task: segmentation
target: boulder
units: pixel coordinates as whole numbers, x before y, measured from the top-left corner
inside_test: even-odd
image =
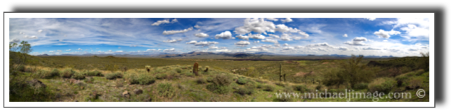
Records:
[[[46,88],[46,85],[39,80],[38,79],[34,79],[26,82],[28,83],[28,84],[33,87],[42,88]]]
[[[143,90],[139,89],[135,89],[134,92],[136,95],[144,93],[143,92]]]
[[[122,93],[122,97],[126,97],[129,98],[130,97],[130,93],[127,91],[125,91]]]

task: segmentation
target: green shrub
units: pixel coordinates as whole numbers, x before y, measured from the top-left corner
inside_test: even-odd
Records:
[[[206,80],[208,82],[213,82],[213,77],[207,77]]]
[[[155,72],[153,73],[162,73],[164,71],[160,68],[155,68]],[[151,68],[151,70],[152,70],[152,69]]]
[[[263,88],[263,85],[259,83],[257,83],[256,82],[255,87],[259,89]]]
[[[274,87],[270,85],[265,85],[263,87],[264,89],[262,90],[267,91],[273,92],[274,91]]]
[[[112,80],[118,78],[122,78],[123,76],[121,72],[113,72],[115,73],[106,74],[105,77],[107,79]]]
[[[184,74],[189,77],[194,77],[195,75],[193,73],[187,72]]]
[[[29,67],[27,68],[25,68],[25,72],[33,72],[35,70],[33,68]]]
[[[255,89],[250,88],[246,88],[240,87],[242,88],[239,88],[234,92],[237,93],[243,96],[244,95],[249,95],[253,94],[254,90]]]
[[[15,76],[16,76],[20,73],[18,71],[12,70],[10,72],[10,76],[12,75]]]
[[[367,89],[368,87],[368,83],[359,83],[355,84],[353,89],[361,90],[362,89]]]
[[[71,78],[74,74],[76,72],[71,69],[66,69],[61,73],[61,77],[64,78]]]
[[[175,80],[180,78],[182,76],[178,73],[173,73],[171,74],[166,76],[168,80]]]
[[[198,78],[196,81],[197,84],[205,84],[206,82],[206,80],[202,78]]]
[[[59,75],[59,70],[55,69],[53,69],[50,74],[53,76],[59,76],[60,74]]]
[[[279,97],[278,97],[273,100],[275,102],[289,102],[293,101],[292,97],[288,97],[283,96]]]
[[[25,72],[25,66],[23,65],[19,65],[17,68],[18,71]]]
[[[301,85],[297,85],[293,87],[295,91],[298,91],[303,93],[304,92],[308,91],[309,90],[305,87],[307,86]]]
[[[162,74],[164,73],[160,74],[157,74],[156,77],[158,79],[166,79],[167,78],[167,74]]]
[[[80,80],[85,79],[85,75],[82,73],[78,73],[80,72],[76,73],[71,77],[74,79]]]
[[[238,84],[243,85],[247,83],[247,82],[246,78],[240,77],[242,78],[240,78],[235,82]]]
[[[230,92],[231,88],[229,86],[225,86],[213,84],[208,84],[206,88],[211,91],[215,93],[224,94],[226,94]]]
[[[37,72],[40,76],[40,78],[46,79],[50,79],[54,77],[59,76],[59,70],[55,69],[54,68],[51,72],[43,70]]]
[[[137,74],[131,74],[129,78],[130,85],[131,84],[137,84],[146,85],[151,84],[155,82],[155,78],[153,76],[145,74],[135,75]]]
[[[276,82],[275,84],[279,86],[284,87],[287,85],[281,82]]]
[[[379,92],[383,92],[387,94],[387,93],[391,91],[391,89],[395,86],[397,82],[392,78],[379,78],[375,80],[368,85],[368,89],[372,92],[378,91]]]
[[[216,75],[212,82],[214,84],[218,86],[228,86],[232,83],[232,79],[231,76],[230,76],[226,74],[218,74],[220,75]]]
[[[53,69],[51,72],[44,70],[39,71],[35,72],[38,73],[39,77],[45,79],[49,79],[54,77],[58,77],[60,75],[58,70],[57,69]]]
[[[92,71],[90,71],[86,72],[86,75],[89,76],[103,76],[101,72],[96,70]]]
[[[318,85],[314,88],[317,90],[322,90],[320,89],[324,86],[322,85]]]
[[[89,83],[93,83],[94,79],[91,77],[86,77],[84,81],[84,82]]]
[[[414,78],[410,78],[407,82],[408,83],[405,83],[406,86],[412,89],[418,88],[422,86],[423,79],[420,77],[412,77]]]
[[[176,68],[175,71],[178,73],[182,73],[182,70],[180,68]]]
[[[342,84],[349,83],[350,87],[354,87],[355,84],[361,82],[368,82],[372,81],[375,77],[376,72],[379,72],[380,68],[378,67],[366,67],[366,65],[361,65],[362,59],[363,59],[363,55],[361,55],[357,57],[353,54],[351,58],[350,58],[345,62],[341,62],[340,67],[341,68],[332,68],[327,71],[327,73],[324,73],[323,78],[324,78],[322,82],[327,86],[336,85],[338,86]]]
[[[286,92],[293,92],[294,90],[294,88],[290,86],[285,86],[287,87],[284,87],[283,91]]]
[[[406,73],[411,71],[413,70],[409,67],[402,67],[400,68],[401,72],[402,73]]]
[[[158,88],[157,88],[159,95],[159,96],[169,98],[173,98],[171,97],[175,96],[175,92],[176,92],[174,87],[173,87],[171,83],[160,83],[159,85],[158,83]]]

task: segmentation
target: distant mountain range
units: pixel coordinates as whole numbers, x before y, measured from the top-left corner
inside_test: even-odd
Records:
[[[164,58],[191,58],[212,59],[259,59],[267,57],[268,58],[274,58],[279,57],[283,58],[292,57],[298,57],[319,58],[348,58],[352,56],[344,55],[333,54],[329,55],[312,55],[314,54],[286,55],[277,54],[266,52],[259,52],[251,53],[239,52],[233,53],[221,52],[217,53],[211,52],[200,52],[192,51],[194,52],[182,53],[178,54],[174,53],[169,53],[147,54],[73,54],[51,55],[44,54],[36,56],[93,56],[104,57],[108,56],[123,57],[143,57]],[[363,56],[366,58],[390,58],[394,56],[392,56]]]

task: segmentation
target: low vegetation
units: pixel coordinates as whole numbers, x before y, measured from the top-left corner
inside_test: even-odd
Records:
[[[376,91],[385,93],[394,92],[414,92],[418,89],[424,89],[428,94],[429,86],[428,62],[422,62],[429,59],[425,53],[423,57],[412,57],[385,59],[365,59],[361,56],[353,56],[352,58],[339,60],[261,61],[206,60],[202,59],[168,59],[146,58],[98,57],[67,57],[63,56],[45,57],[37,57],[15,52],[10,53],[29,58],[25,61],[18,57],[10,57],[10,61],[14,61],[10,65],[10,101],[33,101],[100,102],[190,102],[198,101],[209,102],[266,102],[270,101],[281,102],[341,101],[336,99],[307,99],[278,97],[274,94],[283,92],[300,93],[328,90],[330,92],[341,92],[345,89],[352,89],[358,91]],[[380,101],[388,101],[398,102],[405,101],[428,101],[428,95],[425,99],[414,98],[408,100],[386,99]],[[279,74],[284,74],[285,78],[280,81]],[[371,100],[355,99],[361,102]]]

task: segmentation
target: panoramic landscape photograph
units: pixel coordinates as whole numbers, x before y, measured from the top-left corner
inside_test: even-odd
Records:
[[[430,33],[432,20],[428,18],[318,18],[289,18],[285,17],[271,18],[223,18],[169,17],[167,18],[7,18],[9,23],[5,41],[9,43],[9,59],[4,59],[9,63],[5,79],[8,90],[5,95],[9,97],[9,102],[433,102],[430,88],[431,84],[429,70],[430,40],[434,36]]]

